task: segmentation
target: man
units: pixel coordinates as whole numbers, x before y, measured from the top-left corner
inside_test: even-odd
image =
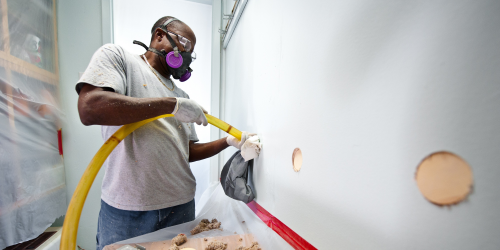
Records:
[[[230,145],[240,148],[248,134],[244,133],[241,142],[232,136],[207,143],[199,143],[193,123],[207,125],[204,109],[171,81],[171,76],[182,80],[190,70],[189,65],[196,42],[195,34],[186,24],[172,17],[167,16],[160,19],[153,25],[150,46],[144,55],[131,54],[117,45],[107,44],[98,49],[93,56],[89,65],[76,86],[79,95],[78,108],[82,123],[86,125],[102,125],[102,135],[106,141],[120,126],[165,114],[174,113],[175,117],[156,120],[145,125],[136,130],[119,144],[108,158],[102,186],[101,209],[99,214],[97,236],[97,250],[101,250],[106,245],[175,225],[194,220],[195,207],[194,200],[196,181],[190,169],[189,162],[205,159],[218,153]],[[183,65],[176,68],[166,61],[169,56],[174,62]],[[177,61],[182,57],[183,62]]]

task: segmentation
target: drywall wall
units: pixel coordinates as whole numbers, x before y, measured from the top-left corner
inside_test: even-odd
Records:
[[[196,37],[195,51],[197,58],[190,66],[194,70],[190,79],[183,83],[176,81],[177,86],[189,94],[190,98],[201,104],[207,111],[211,112],[211,67],[212,33],[212,6],[205,4],[195,2],[174,0],[163,1],[153,0],[143,0],[140,4],[135,0],[121,0],[113,2],[114,32],[114,43],[120,45],[125,49],[134,53],[141,54],[145,52],[144,48],[132,43],[133,40],[139,40],[149,45],[151,38],[151,29],[154,23],[160,18],[164,16],[173,16],[188,24],[195,33]],[[210,163],[210,158],[189,164],[196,179],[196,188],[195,201],[198,202],[202,194],[209,187]],[[200,126],[196,125],[196,131],[200,142],[206,142],[210,141],[210,126]]]
[[[254,180],[258,203],[319,249],[499,249],[500,239],[497,235],[500,230],[500,188],[498,184],[500,155],[500,97],[500,1],[288,1],[250,0],[224,53],[224,119],[237,128],[259,133],[263,143],[263,150],[254,167]],[[414,178],[417,165],[431,153],[443,150],[452,152],[462,158],[471,166],[474,178],[474,190],[467,200],[449,208],[436,206],[427,201],[419,191]],[[292,165],[292,153],[297,146],[302,150],[303,162],[300,172],[294,172]],[[225,159],[229,158],[231,152],[226,152]]]
[[[84,171],[94,155],[102,145],[103,141],[101,135],[100,126],[85,126],[81,123],[77,109],[78,96],[75,90],[75,85],[79,78],[79,73],[85,70],[93,54],[102,44],[101,0],[78,1],[72,0],[70,1],[57,1],[58,36],[59,56],[61,105],[65,114],[65,119],[62,127],[64,156],[64,163],[66,172],[67,194],[68,204]],[[100,207],[101,184],[104,171],[99,172],[88,195],[82,212],[77,239],[77,245],[84,249],[89,250],[95,249],[95,239],[97,228],[97,219]]]

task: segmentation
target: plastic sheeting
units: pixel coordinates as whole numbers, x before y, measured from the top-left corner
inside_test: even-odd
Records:
[[[194,221],[167,228],[151,233],[140,236],[116,243],[117,244],[130,244],[170,240],[178,234],[183,233],[188,236],[188,242],[190,238],[201,238],[221,236],[227,236],[236,234],[253,234],[254,238],[258,241],[262,249],[278,249],[283,250],[294,249],[270,228],[243,202],[234,200],[226,196],[220,184],[216,183],[211,185],[203,195],[200,200],[200,204],[204,204],[202,208],[196,211],[196,218]],[[224,230],[212,230],[193,235],[189,232],[204,218],[209,219],[216,218],[222,223],[221,228]]]
[[[66,199],[65,174],[62,158],[59,154],[57,132],[59,128],[62,115],[60,111],[57,82],[56,71],[56,56],[54,43],[53,0],[8,0],[1,3],[2,24],[0,29],[2,36],[0,43],[0,209],[0,249],[35,238],[48,228],[56,218],[64,214],[67,206]]]

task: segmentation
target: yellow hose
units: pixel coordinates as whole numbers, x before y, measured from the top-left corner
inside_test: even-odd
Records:
[[[115,132],[103,145],[96,154],[89,164],[76,188],[69,205],[67,211],[63,226],[60,247],[61,250],[76,250],[76,241],[79,222],[84,203],[95,178],[103,164],[109,155],[120,142],[127,136],[135,130],[145,124],[158,119],[173,116],[172,114],[167,114],[134,123],[125,125]],[[206,116],[209,123],[241,140],[241,134],[242,132],[221,120],[213,116],[207,114]]]

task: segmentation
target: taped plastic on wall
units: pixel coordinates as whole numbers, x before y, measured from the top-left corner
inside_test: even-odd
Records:
[[[234,235],[235,233],[240,234],[252,234],[256,240],[263,249],[280,249],[284,250],[293,248],[276,233],[263,222],[245,203],[231,199],[225,195],[220,183],[216,183],[211,185],[204,193],[200,200],[201,209],[196,211],[196,218],[194,221],[167,228],[151,233],[140,236],[116,243],[117,244],[132,244],[170,240],[178,234],[183,233],[187,235],[188,239],[213,237]],[[222,223],[221,230],[212,230],[193,235],[189,232],[203,219],[212,219],[215,218]]]
[[[49,99],[53,90],[37,85],[29,86],[27,77],[17,76],[13,73],[10,81],[0,70],[0,191],[0,243],[0,249],[35,238],[53,223],[55,219],[63,215],[66,208],[66,197],[65,174],[62,158],[59,154],[57,131],[59,127],[61,114],[56,103]],[[6,88],[10,89],[9,93],[3,92]]]
[[[3,16],[2,22],[0,46],[0,194],[0,249],[35,238],[51,225],[55,219],[64,214],[67,205],[64,167],[58,146],[58,130],[61,126],[62,115],[59,104],[54,36],[53,9],[53,0],[7,0],[0,3],[1,9],[7,11],[8,16]]]

